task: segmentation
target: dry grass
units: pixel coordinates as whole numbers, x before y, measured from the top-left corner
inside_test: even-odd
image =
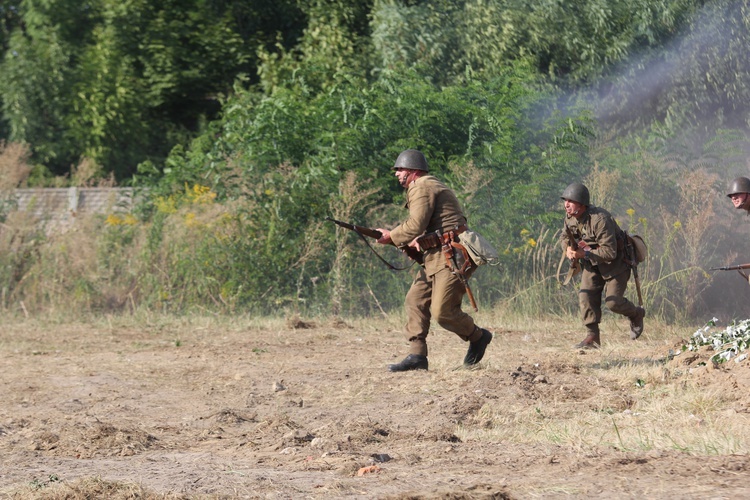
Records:
[[[198,476],[215,492],[250,492],[262,496],[366,496],[383,498],[393,493],[394,481],[441,490],[451,485],[446,478],[490,478],[512,466],[515,495],[586,494],[586,486],[555,474],[561,460],[572,470],[593,456],[603,464],[591,473],[602,474],[644,456],[656,472],[654,487],[666,477],[657,471],[669,470],[675,481],[690,480],[691,471],[673,472],[692,456],[701,461],[737,455],[747,449],[748,369],[738,364],[713,370],[697,363],[711,353],[692,353],[669,360],[668,353],[694,329],[648,321],[645,335],[637,342],[629,341],[626,321],[605,314],[602,349],[593,352],[570,349],[581,333],[577,319],[570,317],[528,317],[483,309],[475,320],[496,334],[479,369],[465,370],[459,365],[467,346],[439,327],[430,336],[430,371],[389,375],[384,366],[405,354],[401,314],[381,318],[337,318],[165,315],[137,309],[133,315],[43,316],[4,315],[0,347],[10,367],[2,377],[11,394],[0,412],[0,452],[7,456],[50,458],[46,469],[62,479],[59,483],[46,477],[26,478],[27,485],[1,490],[14,498],[171,498],[164,491],[188,492]],[[379,465],[385,471],[356,486],[353,477],[376,454],[388,453],[394,460]],[[66,467],[70,461],[118,468],[103,475]],[[224,473],[209,472],[216,459]],[[158,466],[169,468],[155,475]]]
[[[11,498],[45,500],[85,500],[98,498],[116,500],[173,500],[191,498],[181,494],[158,494],[148,490],[137,484],[103,480],[97,477],[90,477],[77,480],[70,483],[59,483],[59,478],[53,475],[45,479],[36,480],[26,489],[19,491],[11,496]]]
[[[32,169],[31,165],[28,163],[30,158],[30,151],[27,146],[19,143],[7,143],[4,141],[0,141],[0,193],[9,191],[22,185],[27,179]]]

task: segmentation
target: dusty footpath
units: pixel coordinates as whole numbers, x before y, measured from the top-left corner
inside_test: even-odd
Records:
[[[697,360],[667,360],[673,340],[646,335],[637,343],[620,343],[596,352],[577,352],[570,347],[579,334],[553,328],[538,332],[488,324],[496,336],[478,370],[460,368],[466,345],[444,330],[430,337],[430,370],[401,374],[387,373],[385,366],[402,358],[406,349],[398,328],[368,322],[279,320],[276,324],[218,326],[208,320],[121,322],[109,320],[56,324],[17,319],[2,325],[0,336],[0,498],[429,498],[471,499],[498,498],[737,498],[750,496],[750,457],[744,448],[730,453],[681,449],[677,446],[621,446],[613,439],[577,439],[577,429],[551,432],[555,421],[540,424],[533,432],[522,425],[527,416],[581,412],[580,426],[606,411],[617,417],[635,407],[642,387],[609,381],[606,371],[632,362],[672,373],[667,387],[697,383],[698,374],[683,366]],[[739,365],[702,372],[702,389],[715,395],[735,422],[748,423],[748,368]],[[524,418],[500,417],[503,407],[515,408]]]

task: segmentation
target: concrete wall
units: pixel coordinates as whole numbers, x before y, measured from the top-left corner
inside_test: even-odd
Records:
[[[72,188],[44,188],[16,189],[14,193],[18,212],[27,212],[35,218],[55,227],[66,227],[71,225],[77,216],[84,214],[97,214],[128,213],[132,210],[134,202],[134,190],[130,188]]]

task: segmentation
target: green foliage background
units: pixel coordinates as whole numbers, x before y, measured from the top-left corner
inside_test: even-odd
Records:
[[[127,224],[115,216],[91,220],[91,261],[72,258],[73,246],[43,230],[18,240],[22,230],[7,219],[3,302],[52,307],[65,295],[80,297],[81,308],[152,308],[316,312],[368,315],[398,308],[411,277],[386,271],[357,237],[323,222],[326,215],[370,226],[391,226],[404,217],[402,193],[389,169],[400,150],[416,147],[426,153],[433,172],[457,190],[471,224],[502,251],[502,264],[476,273],[476,293],[483,307],[513,307],[530,312],[570,313],[576,309],[575,293],[556,284],[561,216],[559,193],[569,182],[583,180],[591,189],[594,203],[609,209],[626,229],[646,237],[652,255],[641,271],[648,310],[669,319],[691,318],[722,307],[734,314],[746,307],[739,292],[721,301],[713,297],[731,284],[706,272],[708,266],[737,259],[734,235],[747,236],[722,196],[724,187],[734,176],[747,174],[749,13],[747,1],[650,0],[500,1],[293,0],[275,1],[192,0],[187,2],[20,0],[0,6],[0,46],[4,54],[0,71],[1,133],[5,140],[27,144],[36,173],[28,182],[64,182],[85,158],[100,167],[99,174],[143,189],[142,204]],[[54,274],[57,292],[42,284]]]

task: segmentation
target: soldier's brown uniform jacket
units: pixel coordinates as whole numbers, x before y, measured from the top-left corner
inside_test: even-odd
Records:
[[[405,310],[407,315],[406,336],[410,343],[410,354],[428,355],[426,340],[432,318],[444,328],[456,334],[465,341],[477,341],[481,336],[481,331],[470,316],[461,310],[462,299],[465,293],[464,287],[448,266],[440,247],[426,250],[424,254],[424,267],[420,267],[408,292],[405,301]],[[407,245],[418,236],[438,230],[446,232],[466,224],[466,219],[457,198],[452,190],[432,175],[423,175],[412,182],[407,188],[405,207],[409,210],[409,218],[391,231],[390,236],[396,246]]]
[[[431,175],[425,175],[418,178],[408,186],[406,196],[407,200],[405,206],[409,211],[409,218],[391,231],[391,238],[396,246],[407,245],[415,238],[424,234],[438,230],[445,232],[466,224],[466,220],[458,200],[453,191],[435,177]],[[447,265],[439,247],[425,252],[424,259],[425,270],[430,277]]]
[[[636,315],[636,306],[624,296],[630,276],[630,268],[624,260],[625,252],[625,234],[619,227],[609,212],[599,207],[589,206],[584,216],[579,219],[567,215],[564,223],[579,241],[583,241],[591,247],[588,260],[583,260],[583,269],[579,294],[579,305],[582,322],[591,333],[598,333],[601,320],[602,291],[604,293],[607,307],[615,313],[630,317]],[[564,250],[569,246],[567,232],[562,232],[561,243]]]
[[[604,279],[609,279],[629,269],[623,258],[625,254],[625,244],[624,233],[619,227],[609,212],[599,207],[589,206],[584,216],[579,220],[571,216],[566,216],[565,226],[569,227],[576,238],[583,241],[591,247],[589,263],[584,263],[586,267],[596,266]],[[562,233],[562,246],[564,250],[569,246],[567,232]]]

